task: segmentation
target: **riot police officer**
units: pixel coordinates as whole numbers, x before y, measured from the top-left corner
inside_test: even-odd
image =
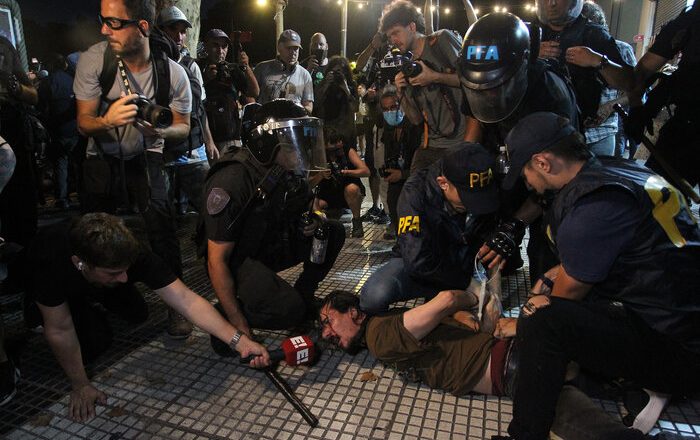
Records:
[[[326,166],[321,120],[307,116],[304,108],[288,100],[278,99],[265,104],[248,104],[243,113],[243,132],[244,148],[237,152],[226,153],[211,169],[205,183],[206,204],[203,215],[208,272],[221,309],[230,322],[250,336],[250,327],[277,329],[292,328],[306,317],[315,317],[314,291],[330,270],[345,240],[344,227],[338,222],[323,219],[321,215],[308,215],[313,202],[307,179],[310,168]],[[325,261],[318,263],[311,262],[312,235],[318,227],[324,227],[328,238]],[[274,273],[304,262],[304,267],[293,288]]]
[[[467,110],[484,125],[484,145],[495,153],[499,146],[503,146],[505,137],[521,118],[538,111],[550,111],[565,117],[578,127],[578,113],[574,91],[567,79],[554,70],[544,61],[537,58],[538,34],[531,38],[530,31],[523,21],[511,13],[491,13],[482,17],[472,25],[465,36],[458,64],[458,73],[467,101]],[[531,279],[535,279],[555,263],[556,259],[546,244],[540,220],[532,220],[528,245],[529,264]],[[512,191],[504,192],[504,214],[515,219],[526,219],[523,211],[534,210],[539,211],[535,205],[538,201],[536,196],[528,196],[525,186],[521,181]],[[510,258],[507,269],[514,269],[521,263],[516,246],[505,250],[503,240],[491,239],[489,247]],[[513,242],[518,244],[524,233],[524,224],[514,220],[503,224],[498,233],[512,236]]]

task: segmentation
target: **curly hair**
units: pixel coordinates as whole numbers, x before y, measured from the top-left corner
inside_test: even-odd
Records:
[[[330,58],[326,68],[326,72],[330,72],[339,66],[342,73],[345,79],[352,94],[355,95],[357,94],[357,85],[353,77],[349,62],[347,58],[337,55],[335,55]]]
[[[604,11],[603,10],[600,5],[592,1],[584,1],[582,8],[581,15],[593,23],[608,28]]]
[[[396,25],[407,26],[411,23],[415,23],[417,31],[421,33],[425,33],[425,19],[422,13],[418,11],[414,5],[410,1],[404,0],[395,0],[385,7],[379,21],[379,28],[380,32],[385,33],[391,28]]]

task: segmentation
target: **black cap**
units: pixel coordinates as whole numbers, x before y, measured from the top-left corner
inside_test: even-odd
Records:
[[[528,162],[533,155],[562,143],[582,142],[582,136],[570,123],[569,119],[550,112],[536,112],[521,119],[509,133],[505,140],[508,150],[510,161],[510,167],[502,185],[504,189],[511,189],[520,175],[522,169]]]
[[[449,180],[457,189],[461,202],[469,212],[477,215],[493,213],[499,209],[499,202],[498,187],[495,179],[496,159],[484,149],[481,145],[472,143],[465,143],[447,153],[442,159],[441,174]]]
[[[287,47],[292,46],[296,46],[300,48],[302,47],[301,43],[301,39],[298,33],[291,29],[287,29],[281,33],[278,39],[278,44],[283,44]]]
[[[210,30],[205,34],[204,40],[209,40],[215,38],[222,38],[226,40],[229,45],[230,43],[230,38],[223,30],[215,28]]]

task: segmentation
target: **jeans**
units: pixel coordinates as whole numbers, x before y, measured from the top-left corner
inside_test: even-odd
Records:
[[[592,143],[588,145],[589,150],[597,156],[614,156],[615,152],[616,138],[614,134],[613,134],[598,141]]]
[[[549,306],[538,309],[533,315],[518,319],[516,342],[519,346],[519,380],[515,387],[513,419],[508,430],[511,436],[519,440],[546,440],[554,419],[557,400],[563,387],[566,368],[568,361],[576,361],[583,369],[607,378],[630,378],[643,387],[665,393],[688,393],[700,390],[700,353],[694,353],[682,347],[678,342],[656,332],[621,306],[575,301],[553,297]]]
[[[402,258],[393,258],[374,272],[365,283],[360,292],[360,308],[369,315],[373,315],[387,311],[392,303],[423,297],[427,300],[432,298],[442,289],[437,286],[420,283],[411,277],[408,271],[404,270],[404,262]]]
[[[79,136],[67,138],[58,138],[51,144],[52,150],[50,155],[54,165],[55,184],[54,193],[56,200],[68,200],[69,158],[73,149],[78,144]]]
[[[136,204],[143,218],[151,247],[154,253],[161,257],[178,277],[182,277],[182,267],[179,241],[177,237],[173,208],[169,196],[169,182],[165,172],[162,154],[149,152],[124,161],[124,174],[125,182],[121,182],[120,160],[110,156],[103,159],[95,157],[86,159],[83,163],[83,183],[85,187],[85,202],[83,208],[85,212],[100,212],[115,213],[120,200],[124,198],[123,189],[126,189],[129,203]]]

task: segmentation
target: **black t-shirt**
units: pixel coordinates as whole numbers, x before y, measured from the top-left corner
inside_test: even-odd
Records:
[[[580,281],[591,284],[602,282],[606,279],[617,258],[622,254],[626,247],[634,238],[638,225],[644,217],[636,200],[627,190],[609,187],[594,192],[579,199],[563,220],[557,230],[556,243],[560,259],[568,275]]]
[[[68,237],[69,224],[60,224],[46,228],[39,233],[28,250],[28,272],[27,293],[32,300],[42,305],[52,307],[58,306],[77,297],[99,295],[110,290],[109,288],[92,286],[87,281],[71,262],[71,253]],[[154,290],[165,287],[175,281],[177,277],[160,258],[143,247],[136,260],[127,271],[128,283],[142,282]]]

